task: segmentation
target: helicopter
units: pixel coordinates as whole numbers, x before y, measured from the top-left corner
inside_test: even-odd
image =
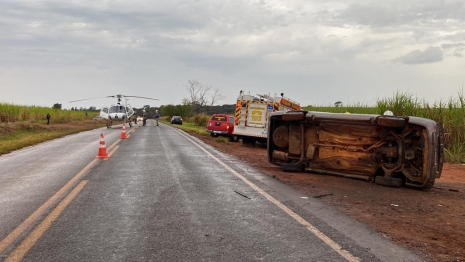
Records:
[[[106,124],[107,128],[111,128],[113,122],[121,122],[128,123],[131,128],[132,126],[132,121],[130,121],[130,117],[134,115],[134,111],[131,106],[127,103],[128,97],[140,98],[145,99],[156,100],[160,100],[154,98],[135,96],[130,96],[118,94],[116,95],[102,97],[98,97],[71,101],[68,103],[72,103],[86,100],[102,98],[117,98],[117,103],[110,106],[104,105],[103,104],[100,113],[100,117],[108,122]],[[124,104],[121,102],[124,97]]]

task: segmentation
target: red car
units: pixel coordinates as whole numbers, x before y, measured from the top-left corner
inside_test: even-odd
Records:
[[[232,116],[225,114],[213,114],[208,122],[207,127],[207,132],[209,132],[211,136],[222,136],[229,137],[230,141],[234,141],[234,142],[238,140],[237,136],[233,135],[235,118]]]

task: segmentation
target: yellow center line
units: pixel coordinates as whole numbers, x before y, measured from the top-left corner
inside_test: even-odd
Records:
[[[28,236],[7,258],[5,261],[6,262],[20,261],[30,249],[48,229],[58,217],[77,195],[81,191],[88,181],[83,179],[58,205]]]
[[[32,214],[17,227],[6,237],[0,242],[0,253],[2,252],[10,245],[33,223],[48,209],[67,191],[100,159],[94,159],[75,176],[64,186],[51,197],[41,206]]]
[[[63,196],[65,192],[69,190],[81,177],[100,159],[95,159],[87,165],[66,184],[35,211],[0,242],[0,253],[2,252],[9,246],[29,227],[47,210],[59,199]],[[119,143],[120,139],[117,139],[109,148],[115,147]]]
[[[109,154],[108,152],[108,157],[111,157],[120,146],[118,145],[116,146],[115,147]],[[108,160],[108,158],[104,158],[104,160]]]
[[[113,147],[117,145],[121,140],[122,139],[117,139],[113,144],[106,148],[109,150]]]
[[[176,129],[176,131],[194,144],[233,174],[255,190],[260,194],[278,207],[290,216],[321,240],[343,257],[347,260],[351,262],[357,262],[361,260],[356,257],[346,250],[342,249],[342,247],[311,224],[303,218],[263,190],[233,169],[202,147],[197,143]]]

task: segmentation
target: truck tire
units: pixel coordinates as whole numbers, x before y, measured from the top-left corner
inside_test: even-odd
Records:
[[[279,148],[284,149],[288,147],[289,145],[289,130],[287,126],[280,126],[274,130],[272,135],[273,143]]]
[[[229,138],[230,142],[238,142],[239,138],[237,135],[231,135]]]
[[[250,145],[254,145],[256,141],[256,139],[252,137],[243,137],[242,140],[243,144]]]

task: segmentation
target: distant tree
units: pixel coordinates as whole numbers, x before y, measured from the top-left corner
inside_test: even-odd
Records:
[[[95,106],[90,106],[88,110],[91,111],[96,111],[97,110]]]
[[[175,115],[178,115],[185,119],[188,119],[190,115],[191,111],[191,105],[176,105],[175,108]]]
[[[334,105],[337,107],[341,107],[342,106],[342,102],[341,101],[337,101],[337,103],[336,101]]]
[[[225,98],[223,94],[222,93],[221,89],[216,87],[212,87],[211,90],[212,88],[210,95],[211,103],[210,101],[210,106],[212,106],[218,102],[219,101],[223,100]]]
[[[52,108],[55,109],[62,109],[62,104],[56,103],[55,103]]]
[[[203,107],[208,105],[212,106],[216,103],[224,98],[220,89],[220,88],[213,87],[209,85],[206,85],[197,80],[188,80],[186,88],[189,93],[189,98],[186,99],[191,106],[192,112],[196,113]]]
[[[71,111],[74,111],[74,107],[73,108],[72,106]]]
[[[170,118],[175,115],[176,111],[175,113],[176,110],[174,105],[166,105],[161,107],[161,112],[162,116],[166,116]]]

